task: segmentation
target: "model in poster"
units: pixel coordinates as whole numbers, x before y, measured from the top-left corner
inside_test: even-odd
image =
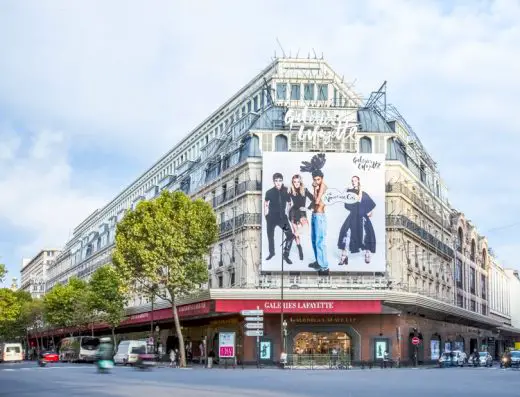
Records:
[[[289,255],[294,237],[289,222],[287,215],[287,211],[291,202],[287,188],[283,184],[283,175],[276,172],[273,176],[273,181],[274,187],[266,191],[264,202],[264,214],[266,219],[269,250],[269,255],[266,260],[272,259],[275,255],[274,231],[276,227],[280,227],[285,234],[285,239],[283,251],[283,258],[288,264],[292,264]]]
[[[345,208],[349,210],[349,214],[343,224],[340,230],[338,240],[338,248],[342,251],[339,265],[348,265],[348,256],[346,248],[346,242],[349,230],[350,234],[349,249],[350,253],[357,253],[365,249],[365,263],[370,263],[371,259],[371,253],[376,253],[376,239],[374,229],[371,220],[372,212],[377,205],[368,194],[362,190],[360,179],[358,176],[353,176],[351,182],[353,186],[346,191],[354,193],[358,196],[358,202],[351,204],[345,204]]]
[[[306,234],[309,225],[306,210],[307,210],[306,204],[307,198],[311,200],[311,203],[307,209],[313,209],[313,205],[314,197],[304,185],[302,178],[298,173],[292,177],[291,187],[289,189],[289,194],[291,202],[291,207],[289,211],[289,218],[294,236],[295,241],[297,245],[300,260],[304,259],[302,246],[301,245],[301,235]]]
[[[309,267],[317,270],[323,274],[328,274],[329,270],[326,247],[326,232],[327,226],[325,210],[325,204],[321,200],[327,189],[324,179],[324,175],[321,169],[324,167],[326,161],[324,152],[313,156],[310,162],[302,162],[300,169],[301,172],[310,172],[313,179],[314,199],[313,211],[311,221],[311,237],[312,245],[315,257],[315,261],[309,264]]]

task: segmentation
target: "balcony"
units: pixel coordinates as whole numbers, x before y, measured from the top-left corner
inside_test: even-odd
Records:
[[[261,191],[262,185],[262,181],[251,180],[249,181],[245,181],[238,184],[235,189],[231,189],[220,195],[213,198],[212,203],[213,207],[215,208],[231,200],[239,195],[244,193],[248,191]]]
[[[435,237],[430,233],[405,216],[399,215],[386,215],[386,228],[402,228],[413,235],[431,246],[432,249],[440,251],[446,258],[451,260],[454,255],[453,249]]]
[[[419,208],[431,218],[440,225],[444,225],[442,217],[425,204],[413,191],[404,185],[400,183],[395,183],[393,184],[387,184],[386,191],[388,193],[393,193],[402,194],[411,200],[413,204]]]
[[[231,232],[235,229],[247,226],[261,226],[261,218],[262,214],[258,213],[247,213],[245,214],[241,214],[235,217],[220,224],[220,237],[222,238]]]

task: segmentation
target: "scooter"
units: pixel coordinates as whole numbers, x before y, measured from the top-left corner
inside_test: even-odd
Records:
[[[46,362],[45,358],[39,358],[38,361],[38,365],[41,367],[45,367],[47,364],[47,360]]]
[[[97,364],[97,369],[99,373],[109,373],[111,369],[112,369],[114,365],[112,360],[98,360],[96,364]]]

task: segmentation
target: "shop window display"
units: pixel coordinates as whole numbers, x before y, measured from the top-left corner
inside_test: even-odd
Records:
[[[293,354],[302,355],[328,355],[333,354],[333,350],[336,349],[336,354],[350,357],[351,353],[351,339],[349,335],[344,332],[319,332],[315,333],[311,332],[300,332],[294,337],[293,350]]]

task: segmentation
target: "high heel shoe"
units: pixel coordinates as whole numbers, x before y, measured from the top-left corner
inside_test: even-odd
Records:
[[[370,263],[371,259],[371,255],[369,251],[366,251],[365,256],[365,263],[368,264]]]
[[[348,255],[344,254],[346,255],[342,255],[339,263],[337,264],[340,266],[344,265],[348,265]]]

